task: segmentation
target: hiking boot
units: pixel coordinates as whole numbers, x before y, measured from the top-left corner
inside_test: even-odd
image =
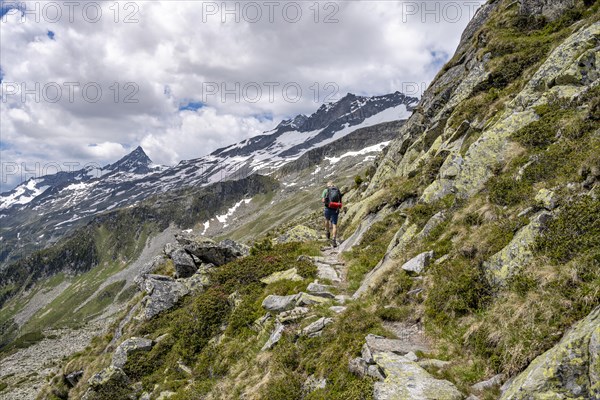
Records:
[[[335,248],[337,247],[337,242],[335,236],[332,241],[332,247]]]
[[[328,231],[327,230],[326,235],[327,240],[330,240],[330,232]]]

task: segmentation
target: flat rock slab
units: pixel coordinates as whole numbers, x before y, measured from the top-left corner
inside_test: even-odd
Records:
[[[367,335],[365,345],[373,356],[379,352],[387,352],[399,355],[404,355],[410,352],[423,351],[429,350],[423,346],[403,340],[395,339],[389,339],[374,335]]]
[[[326,280],[337,283],[342,282],[335,268],[334,269],[331,265],[318,262],[314,263],[317,267],[317,275],[319,279]]]
[[[265,284],[270,284],[276,282],[285,280],[296,281],[301,281],[304,279],[298,273],[297,268],[292,268],[285,271],[277,272],[274,273],[265,278],[261,279],[260,281]]]
[[[321,284],[316,282],[313,282],[308,285],[307,290],[310,293],[327,292],[333,289],[333,287],[334,286]]]
[[[374,400],[462,400],[465,396],[449,381],[436,379],[417,364],[402,356],[387,352],[382,352],[374,355],[375,362],[383,372],[385,376],[385,381],[375,383],[374,390]]]

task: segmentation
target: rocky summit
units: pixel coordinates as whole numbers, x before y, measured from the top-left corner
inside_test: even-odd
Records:
[[[24,184],[2,198],[2,221],[8,221],[5,240],[17,243],[15,226],[22,226],[21,239],[40,235],[51,224],[73,219],[67,229],[58,229],[42,248],[23,245],[20,251],[3,250],[0,278],[0,397],[8,399],[103,399],[436,400],[600,399],[600,2],[584,0],[488,0],[471,19],[456,50],[418,101],[400,93],[366,98],[350,94],[309,114],[282,121],[274,130],[171,168],[154,167],[141,148],[107,168],[101,178],[79,171],[79,184],[62,175]],[[336,244],[326,235],[319,196],[331,178],[344,194]],[[66,195],[78,200],[70,205],[80,218],[64,213]],[[88,197],[106,205],[92,213]],[[126,194],[105,197],[109,186]],[[229,179],[214,179],[223,172]]]

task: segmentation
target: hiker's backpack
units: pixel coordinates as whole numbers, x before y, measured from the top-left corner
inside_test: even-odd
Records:
[[[327,194],[325,200],[325,204],[328,208],[335,209],[341,209],[342,207],[342,194],[338,188],[334,187],[330,187],[329,189],[328,187]]]

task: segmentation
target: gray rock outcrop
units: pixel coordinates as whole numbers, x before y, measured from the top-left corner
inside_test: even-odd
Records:
[[[113,355],[112,364],[113,368],[122,368],[126,365],[129,354],[136,351],[150,351],[153,345],[153,341],[149,339],[143,338],[133,337],[126,340],[118,346],[116,350]]]
[[[564,398],[591,399],[600,399],[600,307],[596,307],[587,317],[576,324],[567,332],[558,344],[532,361],[530,365],[510,383],[501,396],[501,400],[556,399]]]

